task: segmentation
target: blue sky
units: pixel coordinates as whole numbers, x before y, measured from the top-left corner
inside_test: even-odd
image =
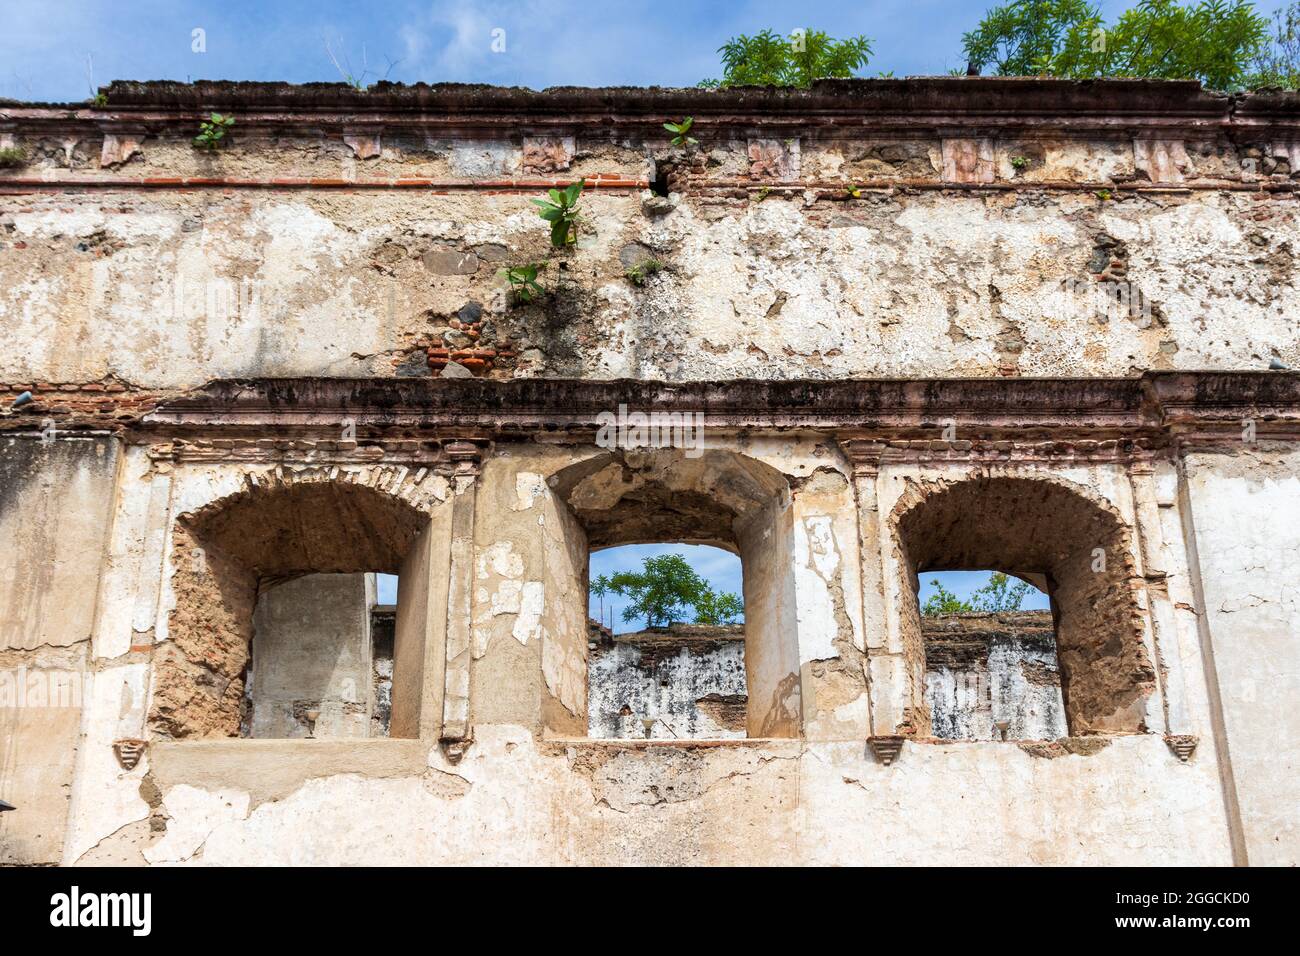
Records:
[[[606,549],[591,553],[589,575],[592,580],[603,574],[610,575],[619,571],[638,571],[642,569],[643,559],[673,553],[682,554],[695,570],[719,593],[730,592],[743,597],[741,565],[739,557],[723,549],[706,546],[677,544],[653,544],[649,545],[632,545]],[[613,629],[617,634],[641,629],[645,623],[644,618],[626,624],[622,619],[622,611],[628,604],[627,600],[616,595],[608,595],[603,598],[604,622],[609,625],[611,608],[613,612]],[[599,620],[602,601],[593,597],[589,606],[590,616]]]
[[[356,74],[368,67],[373,79],[482,82],[540,88],[553,85],[693,85],[702,78],[719,76],[716,48],[731,36],[770,27],[784,33],[802,25],[838,36],[867,34],[876,51],[864,75],[891,70],[897,75],[936,74],[964,65],[960,39],[993,3],[962,0],[873,0],[851,3],[808,0],[798,4],[765,0],[717,2],[662,0],[596,4],[574,0],[504,0],[500,2],[368,2],[328,0],[189,2],[182,0],[99,0],[0,0],[0,96],[50,101],[81,100],[110,79],[202,79],[338,81],[327,47]],[[1102,0],[1108,17],[1136,3]],[[204,30],[206,53],[192,52],[194,29]],[[505,52],[491,50],[494,29],[504,30]],[[1268,13],[1281,4],[1264,0],[1257,8]]]
[[[592,554],[590,560],[590,577],[594,579],[601,574],[609,575],[618,571],[636,571],[641,569],[644,558],[671,553],[681,553],[696,570],[718,591],[742,595],[742,571],[739,557],[719,548],[676,544],[657,544],[653,545],[634,545],[605,549]],[[946,589],[963,599],[968,599],[974,591],[988,583],[989,575],[987,571],[929,572],[921,575],[919,596],[922,603],[935,592],[932,581],[937,578]],[[623,622],[621,614],[628,601],[615,595],[608,595],[603,599],[604,621],[609,624],[612,608],[614,631],[619,634],[637,630],[644,626],[644,619],[628,623]],[[1049,609],[1048,596],[1035,588],[1029,591],[1022,605],[1023,609]],[[588,609],[591,617],[600,618],[601,600],[592,598]]]

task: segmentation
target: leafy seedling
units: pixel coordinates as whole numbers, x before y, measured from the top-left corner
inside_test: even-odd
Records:
[[[664,123],[663,125],[666,130],[675,134],[670,143],[675,146],[694,145],[699,141],[688,134],[693,125],[693,117],[686,117],[678,123]]]
[[[648,277],[661,271],[665,268],[662,262],[653,258],[649,258],[640,262],[626,270],[625,277],[635,285],[639,287],[643,286]]]
[[[583,182],[576,182],[562,190],[558,189],[547,190],[551,201],[535,199],[531,202],[540,207],[539,214],[541,218],[551,223],[551,243],[554,248],[563,249],[576,243],[579,223],[581,218],[576,205],[583,188]]]
[[[1026,169],[1030,162],[1028,158],[1024,156],[1015,156],[1011,158],[1010,163],[1013,168],[1019,171]]]
[[[22,149],[18,148],[6,148],[0,150],[0,169],[17,168],[25,165],[27,161],[26,156]]]
[[[201,123],[199,135],[194,138],[193,143],[198,148],[214,149],[234,124],[235,118],[212,112],[210,119]]]
[[[545,268],[546,263],[528,263],[524,265],[500,269],[499,275],[508,283],[512,295],[515,301],[524,304],[529,304],[544,295],[544,289],[538,280],[539,272]]]
[[[846,193],[848,197],[855,199],[861,198],[862,194],[862,190],[855,184],[851,184],[846,187]]]

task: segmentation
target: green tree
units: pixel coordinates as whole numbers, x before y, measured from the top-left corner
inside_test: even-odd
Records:
[[[960,599],[943,587],[940,581],[936,578],[931,580],[931,584],[935,589],[935,593],[930,596],[922,607],[922,615],[927,616],[934,616],[953,613],[971,613],[976,610],[970,602]]]
[[[866,65],[872,52],[871,41],[864,35],[837,41],[822,31],[799,29],[787,37],[768,29],[753,36],[742,35],[731,39],[717,51],[721,54],[724,73],[722,80],[704,80],[698,85],[712,88],[745,85],[764,85],[809,87],[814,80],[824,78],[847,78]]]
[[[990,9],[977,28],[963,35],[964,50],[970,64],[978,71],[992,63],[995,74],[1006,76],[1035,75],[1046,72],[1052,58],[1060,49],[1067,33],[1080,24],[1099,19],[1098,9],[1083,0],[1014,0],[1009,4]]]
[[[590,583],[590,593],[598,598],[600,602],[599,611],[599,623],[604,624],[604,610],[603,605],[605,596],[611,593],[612,590],[609,578],[602,574]]]
[[[743,602],[736,594],[728,592],[719,594],[706,585],[706,591],[695,603],[695,624],[724,625],[736,623],[743,616]]]
[[[647,627],[664,627],[685,618],[693,610],[695,623],[723,624],[735,619],[744,611],[739,597],[730,593],[717,594],[679,553],[644,558],[642,571],[627,571],[597,578],[591,591],[600,596],[611,593],[629,598],[631,603],[622,611],[622,619],[627,623],[644,617]]]
[[[1268,42],[1262,46],[1250,64],[1250,72],[1245,82],[1246,88],[1279,87],[1287,89],[1300,88],[1300,3],[1292,3],[1275,11]]]
[[[1252,63],[1267,42],[1267,21],[1256,14],[1249,0],[1202,0],[1195,4],[1180,5],[1173,0],[1144,0],[1109,26],[1103,23],[1099,7],[1084,0],[1014,0],[1009,4],[991,9],[976,29],[963,35],[964,50],[972,67],[978,71],[991,64],[998,75],[1041,75],[1071,78],[1122,77],[1200,80],[1207,88],[1222,90],[1238,89],[1248,80]]]
[[[1013,586],[1009,575],[1001,572],[992,572],[988,583],[973,592],[969,601],[958,598],[944,587],[938,579],[931,579],[931,585],[936,589],[922,607],[922,615],[933,616],[954,613],[999,613],[1019,610],[1031,587],[1027,582],[1017,581]]]
[[[1010,576],[1001,572],[992,572],[988,584],[972,593],[977,609],[983,612],[994,613],[1019,610],[1031,587],[1027,582],[1018,579],[1013,586],[1010,582]]]

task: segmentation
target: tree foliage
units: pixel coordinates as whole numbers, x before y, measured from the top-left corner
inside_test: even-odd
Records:
[[[931,583],[935,588],[935,593],[928,598],[922,608],[922,615],[933,616],[952,613],[999,613],[1019,610],[1031,587],[1026,581],[1016,581],[1013,585],[1009,575],[1001,572],[993,572],[988,583],[983,587],[973,592],[969,601],[958,598],[941,584],[938,579],[932,579]]]
[[[1251,61],[1246,86],[1252,89],[1264,87],[1300,88],[1300,3],[1292,3],[1275,11],[1268,40]]]
[[[1066,34],[1077,26],[1099,17],[1097,9],[1084,0],[1014,0],[1009,4],[990,9],[976,29],[963,35],[964,50],[969,62],[979,71],[992,63],[996,75],[1009,76],[1034,75],[1047,72],[1052,59],[1061,48]]]
[[[722,625],[734,623],[743,616],[743,603],[739,596],[731,592],[715,593],[706,584],[706,591],[695,603],[695,624]]]
[[[743,615],[743,603],[735,593],[717,593],[689,564],[680,553],[644,558],[642,571],[628,571],[599,576],[591,582],[591,594],[602,597],[609,594],[616,594],[631,599],[621,618],[628,623],[644,617],[647,627],[665,627],[693,612],[694,623],[718,625],[733,623]]]
[[[1040,75],[1073,78],[1122,77],[1200,80],[1208,89],[1227,90],[1239,88],[1249,82],[1252,62],[1267,46],[1268,24],[1247,0],[1202,0],[1194,4],[1180,4],[1172,0],[1143,0],[1109,25],[1103,22],[1099,6],[1083,0],[1014,0],[989,11],[976,29],[963,35],[964,50],[973,68],[980,70],[991,65],[998,75]]]
[[[814,80],[824,78],[847,78],[866,65],[872,53],[871,41],[863,35],[836,41],[823,31],[799,29],[787,37],[768,29],[753,36],[742,35],[732,38],[717,51],[721,54],[724,73],[722,80],[704,80],[700,85],[706,87],[724,87],[744,85],[764,85],[809,87]]]

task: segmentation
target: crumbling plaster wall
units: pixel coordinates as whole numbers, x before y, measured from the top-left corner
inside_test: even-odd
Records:
[[[743,739],[746,735],[746,697],[744,625],[718,626],[676,624],[664,629],[615,635],[597,626],[591,627],[588,651],[588,737],[599,739]]]
[[[579,131],[572,145],[392,136],[368,144],[325,135],[244,136],[243,125],[219,151],[194,151],[184,130],[158,137],[21,141],[34,161],[0,200],[0,380],[16,390],[76,383],[85,401],[138,402],[130,386],[169,391],[228,376],[415,376],[436,374],[452,359],[474,375],[688,380],[1022,375],[1125,376],[1150,368],[1262,369],[1273,355],[1296,367],[1295,206],[1289,195],[1253,190],[1239,145],[1036,136],[1031,142],[913,138],[719,138],[690,153]],[[795,652],[777,668],[796,739],[655,746],[584,742],[585,645],[546,637],[585,633],[582,532],[545,480],[594,450],[548,441],[502,441],[484,465],[472,511],[466,660],[447,672],[474,734],[461,759],[437,746],[444,660],[425,662],[437,690],[414,722],[420,739],[321,741],[152,739],[134,768],[118,763],[113,741],[146,737],[150,688],[168,648],[189,554],[173,532],[177,518],[280,474],[277,464],[189,464],[137,443],[119,450],[104,553],[83,563],[99,583],[74,595],[78,615],[93,599],[91,662],[74,753],[68,716],[52,717],[49,788],[72,768],[66,833],[41,826],[29,860],[144,863],[736,863],[1230,863],[1236,850],[1221,777],[1230,752],[1251,860],[1295,863],[1293,759],[1285,744],[1287,694],[1247,693],[1258,673],[1286,689],[1297,623],[1289,597],[1295,454],[1278,451],[1243,465],[1194,459],[1184,486],[1170,468],[1053,462],[1012,468],[1067,481],[1106,501],[1130,528],[1143,642],[1159,680],[1144,702],[1147,733],[1023,748],[1013,743],[908,741],[892,766],[879,764],[863,738],[905,727],[924,674],[902,643],[903,574],[887,518],[908,483],[961,477],[974,466],[894,463],[862,476],[819,436],[792,433],[725,440],[789,479],[788,536],[766,553],[794,571],[776,594]],[[500,192],[500,176],[603,174],[625,183],[585,191],[585,231],[575,251],[553,256],[527,190]],[[438,475],[366,466],[355,469],[437,511],[439,555],[461,546],[467,522],[436,503],[465,493]],[[550,258],[545,302],[509,309],[496,273],[503,264]],[[1130,281],[1152,308],[1115,316],[1076,288]],[[245,177],[260,187],[142,188],[144,178]],[[394,189],[403,175],[456,178],[464,190]],[[1158,736],[1199,735],[1196,752],[1181,764]],[[651,255],[667,266],[638,287],[623,272]],[[640,190],[658,166],[671,169],[671,199]],[[445,569],[422,596],[450,617]],[[894,179],[848,198],[847,184]],[[1212,699],[1215,668],[1230,700]]]
[[[834,736],[866,733],[867,711],[855,510],[843,459],[833,442],[815,434],[797,437],[756,435],[745,437],[711,436],[704,458],[631,456],[648,473],[704,489],[720,499],[770,494],[757,478],[741,471],[750,460],[764,483],[780,479],[788,488],[741,522],[736,544],[744,558],[748,641],[746,657],[750,702],[750,737],[794,736],[807,715],[804,733]],[[500,443],[484,468],[476,529],[473,693],[477,717],[509,715],[528,726],[538,718],[513,710],[518,694],[538,671],[535,655],[540,655],[543,686],[531,685],[526,696],[542,695],[547,732],[560,736],[586,735],[586,576],[588,539],[569,504],[559,499],[550,480],[565,468],[600,470],[605,452],[591,447]],[[585,512],[600,527],[599,509]],[[635,522],[635,510],[622,517]]]
[[[783,472],[791,484],[790,521],[809,539],[797,586],[816,597],[795,599],[803,686],[804,739],[689,745],[545,741],[544,612],[525,615],[524,585],[546,579],[546,565],[564,545],[564,515],[545,478],[597,449],[561,444],[500,443],[484,464],[476,504],[471,689],[474,741],[457,764],[432,740],[153,740],[134,770],[118,766],[111,741],[144,734],[148,647],[97,675],[90,691],[64,860],[212,864],[226,862],[798,862],[821,863],[934,861],[1226,863],[1231,859],[1212,736],[1206,733],[1192,761],[1181,764],[1156,734],[1111,738],[1091,748],[1028,751],[1012,743],[908,743],[896,764],[883,767],[862,742],[858,641],[887,631],[887,620],[867,616],[853,593],[861,574],[852,545],[857,532],[852,493],[838,451],[816,436],[756,436],[718,441]],[[114,560],[103,580],[96,653],[165,633],[173,601],[165,535],[154,535],[148,513],[187,514],[246,488],[249,466],[172,464],[134,446],[124,454],[112,536],[127,561]],[[1062,471],[1135,515],[1128,475],[1115,466],[1076,466]],[[1187,668],[1187,705],[1198,728],[1205,709],[1200,670]],[[834,717],[836,706],[808,706],[811,700],[848,701],[847,717]],[[846,633],[834,628],[842,604],[851,620]],[[132,621],[137,608],[150,630],[136,634]],[[891,465],[879,480],[888,489],[897,470]],[[511,581],[519,582],[519,611],[513,603]],[[433,488],[412,492],[438,501]],[[529,639],[513,634],[522,619]]]
[[[996,613],[954,613],[923,617],[922,624],[926,658],[925,700],[930,712],[932,733],[939,739],[999,740],[1004,729],[1008,740],[1054,740],[1069,736],[1051,611],[1042,610]]]
[[[1081,461],[1053,463],[1050,469],[1029,461],[994,465],[901,463],[885,466],[864,491],[870,501],[859,503],[888,518],[876,524],[880,538],[884,632],[872,647],[870,665],[880,684],[872,700],[875,733],[929,733],[929,713],[924,704],[924,652],[916,594],[917,575],[899,528],[908,514],[924,517],[925,500],[948,489],[969,490],[968,484],[1013,482],[1027,494],[1057,495],[1076,501],[1087,521],[1077,529],[1080,539],[1106,533],[1106,540],[1049,540],[1051,532],[1038,528],[1032,543],[1058,553],[1057,561],[1085,596],[1095,590],[1100,597],[1083,602],[1086,614],[1108,607],[1107,643],[1096,651],[1105,668],[1099,675],[1091,674],[1089,653],[1067,644],[1061,654],[1089,678],[1101,676],[1101,681],[1085,688],[1084,706],[1071,711],[1076,733],[1171,732],[1163,689],[1151,664],[1162,652],[1174,658],[1180,650],[1175,633],[1167,634],[1170,646],[1157,650],[1147,614],[1151,596],[1139,577],[1138,528],[1133,479],[1124,465]],[[1007,552],[1018,546],[1006,537],[1020,519],[1050,524],[1061,516],[1055,506],[1039,515],[1004,506],[1001,515],[970,516],[985,532],[968,538],[980,550],[1001,539]],[[928,529],[917,541],[942,553],[946,545],[940,530]],[[1104,571],[1091,574],[1097,546],[1104,553]],[[980,554],[980,567],[1000,564],[996,554]],[[1181,539],[1160,543],[1160,547],[1186,547]],[[1179,708],[1186,689],[1174,687]],[[1015,571],[1052,570],[1011,567]],[[1096,635],[1080,632],[1089,641]],[[956,516],[948,524],[961,524]]]
[[[311,574],[289,580],[261,592],[253,618],[254,638],[245,692],[250,706],[246,737],[370,737],[373,669],[370,608],[374,601],[363,573],[345,574]]]
[[[441,515],[439,506],[455,496],[448,479],[431,471],[381,465],[299,463],[289,466],[252,462],[174,461],[171,446],[128,445],[123,452],[116,492],[111,498],[112,524],[99,586],[92,651],[93,672],[86,689],[63,862],[91,859],[118,860],[124,840],[132,847],[164,829],[155,791],[147,782],[152,745],[182,726],[192,736],[238,734],[241,680],[168,683],[169,663],[176,655],[193,656],[186,674],[208,669],[219,675],[227,654],[246,655],[246,645],[219,640],[211,614],[246,613],[250,624],[253,608],[227,607],[211,600],[194,607],[199,618],[175,617],[177,608],[186,604],[186,580],[220,565],[221,555],[206,552],[198,560],[178,519],[225,501],[238,500],[252,488],[279,488],[327,481],[385,488],[419,512]],[[131,768],[118,763],[113,742],[132,739],[148,741],[143,757]],[[159,711],[165,705],[180,723],[159,723]],[[319,455],[328,459],[330,443],[320,443]],[[441,663],[427,664],[441,681]],[[180,650],[171,628],[180,624]],[[202,457],[215,457],[209,446]]]
[[[724,745],[545,742],[518,726],[490,724],[476,727],[476,741],[459,763],[450,763],[436,747],[417,755],[402,741],[374,741],[346,759],[326,741],[313,759],[286,750],[287,740],[159,744],[149,780],[162,796],[155,811],[170,835],[132,849],[133,859],[194,865],[469,864],[924,864],[939,859],[958,864],[1152,864],[1223,865],[1230,861],[1214,769],[1200,762],[1184,766],[1154,737],[1119,738],[1092,755],[1036,756],[1013,744],[908,745],[897,765],[881,767],[859,742],[729,741]]]
[[[97,612],[96,587],[110,526],[110,507],[119,459],[118,443],[106,436],[62,437],[46,433],[48,440],[33,435],[0,437],[0,596],[0,798],[19,808],[0,815],[0,864],[50,864],[60,860],[67,825],[81,720],[93,674],[89,653]]]
[[[1300,747],[1296,741],[1295,701],[1300,700],[1300,667],[1297,662],[1297,644],[1300,640],[1300,462],[1300,455],[1288,447],[1264,444],[1189,455],[1186,468],[1186,492],[1204,596],[1206,639],[1222,702],[1223,732],[1240,801],[1244,844],[1252,865],[1294,865],[1300,856],[1300,825],[1294,812],[1300,801]]]
[[[1294,204],[1282,195],[1180,185],[1208,172],[1240,180],[1246,175],[1232,146],[1222,171],[1195,151],[1164,190],[1122,191],[1150,181],[1135,170],[1131,141],[1061,141],[1023,174],[1002,163],[1018,144],[998,144],[1000,190],[873,188],[855,199],[830,186],[757,191],[781,179],[751,160],[747,141],[727,138],[691,156],[699,173],[673,180],[680,192],[668,201],[624,187],[586,190],[584,233],[575,251],[554,256],[529,194],[290,188],[266,190],[129,191],[134,175],[184,176],[199,162],[211,177],[319,176],[332,182],[439,173],[466,182],[509,174],[519,145],[503,142],[489,165],[439,164],[458,149],[392,142],[374,159],[358,160],[329,140],[236,138],[208,157],[172,140],[146,140],[126,167],[98,171],[125,191],[7,195],[0,207],[0,379],[9,382],[97,382],[110,375],[152,389],[193,386],[217,376],[430,374],[452,357],[476,374],[666,379],[964,375],[1126,375],[1145,368],[1261,368],[1273,357],[1300,364],[1300,340],[1288,318],[1300,305],[1292,246],[1300,239]],[[903,175],[944,185],[938,142],[887,143],[809,139],[798,152],[804,179],[824,184]],[[655,161],[682,164],[674,150],[580,135],[576,150],[586,159],[554,172],[573,176],[586,169],[627,182],[649,179]],[[553,294],[539,304],[508,309],[499,267],[549,259],[543,279]],[[1108,316],[1093,293],[1100,281],[1126,282],[1150,309]],[[627,267],[652,256],[667,267],[638,287],[623,277]],[[1114,176],[1114,191],[1060,190],[1049,186],[1092,176]],[[42,161],[51,175],[82,176],[54,157]],[[462,152],[493,157],[495,148],[466,143]]]

